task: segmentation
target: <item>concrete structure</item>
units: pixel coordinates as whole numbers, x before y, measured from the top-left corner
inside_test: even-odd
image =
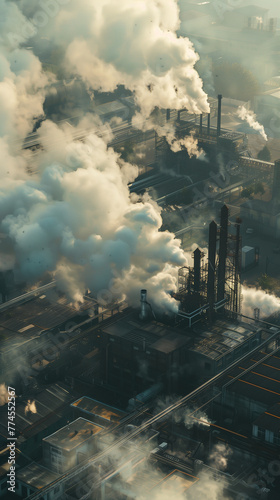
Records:
[[[43,439],[43,456],[45,465],[55,472],[60,473],[66,472],[85,460],[88,456],[96,451],[96,436],[102,429],[102,427],[83,418],[79,417],[79,418],[47,437]]]

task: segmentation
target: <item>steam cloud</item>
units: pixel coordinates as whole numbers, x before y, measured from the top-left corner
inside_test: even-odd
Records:
[[[25,414],[30,413],[28,412],[35,414],[37,413],[36,405],[35,401],[28,400],[27,405],[25,407]]]
[[[135,100],[143,117],[148,118],[155,108],[187,109],[192,113],[209,112],[207,97],[202,88],[202,82],[194,66],[199,58],[188,38],[177,37],[176,32],[180,24],[178,6],[176,0],[144,0],[133,2],[126,0],[102,0],[98,2],[83,0],[77,4],[74,0],[70,0],[49,22],[39,36],[51,37],[55,45],[59,46],[63,53],[63,60],[65,75],[79,75],[87,84],[91,90],[114,91],[118,85],[123,85],[134,93]],[[37,2],[30,3],[22,2],[29,15],[36,14]]]
[[[36,154],[20,150],[23,139],[32,130],[37,119],[43,116],[43,104],[51,82],[55,82],[55,76],[43,72],[39,57],[21,45],[29,43],[39,55],[45,57],[46,46],[56,54],[54,64],[64,78],[82,78],[90,93],[96,90],[112,92],[121,84],[132,91],[142,119],[148,121],[156,108],[187,109],[193,113],[209,112],[207,97],[202,88],[202,82],[194,66],[198,59],[190,40],[175,35],[179,24],[178,6],[176,0],[142,0],[138,2],[107,0],[96,2],[83,0],[78,4],[72,0],[46,3],[43,10],[48,20],[38,29],[38,2],[21,0],[18,4],[4,0],[0,0],[3,28],[1,32],[0,85],[1,118],[0,125],[0,149],[2,157],[2,176],[0,209],[1,229],[13,242],[17,266],[23,279],[33,283],[47,271],[53,273],[61,289],[65,290],[74,301],[81,301],[86,289],[90,289],[106,301],[126,295],[130,303],[139,302],[139,288],[149,288],[149,297],[154,306],[177,310],[177,304],[169,294],[176,289],[177,266],[185,264],[186,259],[179,242],[171,233],[159,231],[162,223],[159,207],[146,196],[142,198],[130,194],[127,185],[137,177],[137,167],[123,162],[107,144],[110,136],[109,131],[102,140],[94,133],[88,132],[82,144],[74,138],[101,125],[93,115],[85,115],[78,125],[71,130],[64,125],[59,126],[46,119],[37,131],[42,148]],[[174,148],[186,147],[190,155],[200,155],[195,139],[191,136],[179,144],[170,139]],[[37,175],[27,175],[27,169],[31,165]]]
[[[239,106],[237,113],[239,117],[243,120],[247,121],[250,127],[251,127],[258,132],[259,132],[262,137],[267,141],[268,139],[263,126],[256,120],[256,116],[252,111],[248,110],[243,106]]]
[[[0,384],[0,406],[1,406],[5,405],[8,401],[9,394],[7,388],[5,384]]]
[[[262,290],[258,290],[255,288],[248,288],[242,285],[242,314],[247,315],[253,317],[255,308],[259,308],[262,317],[268,316],[276,311],[280,310],[280,299],[274,295],[269,294]]]

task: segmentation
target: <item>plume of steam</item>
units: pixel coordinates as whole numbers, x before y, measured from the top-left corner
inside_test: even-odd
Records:
[[[8,401],[9,394],[7,388],[5,384],[0,384],[0,406],[1,406],[5,405]]]
[[[262,137],[267,141],[268,139],[263,126],[256,120],[256,116],[252,111],[248,110],[243,106],[240,106],[237,111],[238,117],[242,119],[243,120],[247,121],[250,127],[259,132]]]
[[[88,0],[81,0],[79,7],[74,0],[69,0],[40,32],[37,38],[46,37],[53,40],[54,45],[59,47],[63,55],[61,62],[66,76],[79,75],[91,90],[114,91],[118,85],[123,85],[134,93],[135,100],[143,117],[148,118],[155,108],[187,109],[194,113],[208,112],[209,108],[199,75],[195,69],[195,65],[199,58],[188,38],[177,37],[176,32],[180,24],[177,0],[142,0],[134,2],[127,0],[102,0],[95,2]],[[22,4],[23,11],[30,16],[36,12],[37,2],[24,2]]]
[[[23,138],[32,128],[36,118],[43,115],[43,107],[46,91],[46,85],[54,78],[42,71],[42,65],[38,58],[30,51],[20,47],[20,39],[15,37],[11,46],[10,42],[9,35],[20,29],[27,20],[19,9],[15,3],[1,0],[0,4],[1,12],[0,66],[0,107],[1,111],[0,128],[0,137],[5,138],[8,142]]]
[[[209,456],[209,460],[211,465],[215,468],[223,471],[227,469],[229,457],[233,454],[232,450],[228,446],[222,443],[219,443],[214,446]]]
[[[2,191],[0,206],[1,228],[14,242],[17,261],[22,277],[29,281],[36,280],[46,271],[53,272],[63,290],[67,291],[74,301],[81,301],[86,288],[98,293],[113,286],[119,298],[126,294],[131,303],[139,303],[139,288],[149,288],[149,294],[154,304],[173,309],[177,307],[169,292],[176,290],[177,265],[184,265],[185,258],[179,242],[171,233],[159,231],[162,221],[159,207],[146,196],[141,199],[135,196],[131,199],[127,184],[137,176],[137,168],[120,160],[119,156],[103,140],[92,133],[81,142],[73,140],[73,136],[79,132],[79,127],[83,130],[90,118],[85,117],[77,128],[60,127],[46,120],[38,131],[44,150],[37,155],[38,175]]]
[[[198,140],[194,136],[194,131],[191,131],[189,136],[185,136],[184,138],[176,139],[176,133],[174,124],[169,121],[163,124],[162,116],[155,115],[151,117],[144,119],[140,113],[136,112],[132,119],[132,123],[134,127],[139,129],[145,131],[152,129],[156,131],[157,135],[160,137],[165,137],[173,152],[177,152],[183,150],[181,149],[186,149],[190,157],[195,157],[201,159],[205,159],[205,153],[202,149],[198,147]]]
[[[267,293],[262,290],[258,290],[255,288],[249,288],[242,285],[242,314],[247,315],[253,317],[255,308],[259,308],[261,316],[264,317],[268,316],[276,311],[280,310],[280,299],[274,295]]]
[[[36,405],[35,401],[28,400],[28,401],[25,407],[25,415],[29,413],[31,413],[36,414],[37,412]]]
[[[200,426],[205,427],[210,427],[211,421],[205,412],[198,410],[192,409],[191,411],[186,414],[184,418],[184,422],[185,426],[189,429],[196,423]]]
[[[189,429],[190,429],[197,424],[201,426],[209,427],[211,421],[205,412],[191,406],[183,407],[171,413],[168,418],[170,418],[177,424],[182,423]],[[167,408],[177,401],[177,396],[166,396],[158,398],[156,405],[154,409],[154,413],[160,412]]]

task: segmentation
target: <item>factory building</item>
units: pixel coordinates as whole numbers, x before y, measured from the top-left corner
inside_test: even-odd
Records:
[[[204,381],[217,374],[243,355],[249,352],[259,344],[261,340],[261,328],[245,323],[231,323],[228,321],[222,321],[220,320],[215,322],[213,330],[204,328],[199,323],[195,325],[194,330],[197,335],[197,339],[194,346],[190,348],[190,365],[199,380]]]
[[[187,367],[187,358],[188,349],[191,343],[190,337],[179,329],[171,327],[153,319],[139,319],[139,313],[131,312],[124,314],[122,318],[117,318],[108,325],[99,330],[102,337],[102,355],[103,376],[106,383],[116,388],[116,391],[123,392],[132,396],[137,394],[155,384],[161,382],[168,392],[178,391],[180,379]]]
[[[73,395],[65,385],[60,382],[38,388],[37,391],[29,392],[28,396],[18,396],[16,399],[16,411],[15,426],[17,431],[18,441],[18,445],[23,453],[34,459],[40,456],[42,439],[59,428],[66,423],[70,416],[69,404],[77,399],[77,392]],[[7,404],[0,407],[0,447],[6,447],[8,435],[7,422]]]
[[[81,417],[78,418],[78,419],[59,429],[59,430],[43,439],[43,459],[46,466],[54,472],[59,473],[63,473],[71,469],[86,459],[91,454],[93,454],[97,451],[96,436],[102,429],[102,427],[87,420]]]

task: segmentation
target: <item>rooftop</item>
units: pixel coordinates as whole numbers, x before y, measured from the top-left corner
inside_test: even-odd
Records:
[[[85,298],[84,303],[78,312],[64,295],[59,294],[53,289],[49,289],[37,296],[29,296],[25,299],[18,298],[17,300],[13,299],[13,303],[11,307],[4,310],[0,310],[0,337],[1,343],[0,350],[0,354],[6,353],[14,348],[22,345],[26,342],[39,336],[42,331],[46,331],[64,323],[78,314],[82,314],[85,311],[91,309],[94,305],[92,300]],[[7,301],[3,306],[9,305]]]
[[[18,435],[22,435],[27,438],[47,428],[52,424],[60,419],[64,408],[68,408],[70,403],[78,396],[73,396],[61,383],[57,383],[44,387],[36,393],[32,393],[27,397],[20,397],[16,398],[16,414],[15,425]],[[7,406],[5,405],[0,407],[0,436],[7,438]],[[28,401],[32,402],[32,407],[28,406]]]
[[[59,474],[56,474],[48,469],[34,462],[22,469],[16,472],[17,481],[20,481],[32,487],[37,489],[41,489],[60,478]]]
[[[78,446],[82,444],[94,435],[100,432],[104,428],[99,425],[93,423],[81,417],[65,426],[49,436],[43,439],[43,441],[47,442],[56,447],[61,448],[68,452],[72,450]]]
[[[84,396],[71,404],[71,406],[80,410],[92,416],[97,416],[109,421],[119,422],[123,417],[127,415],[126,413],[120,410],[104,404],[88,397]]]
[[[156,321],[142,322],[133,312],[131,315],[125,318],[120,318],[102,329],[109,336],[122,339],[132,343],[135,345],[143,346],[143,343],[151,349],[167,354],[177,350],[190,343],[190,338],[180,332],[180,330],[174,329]]]
[[[208,330],[204,329],[200,326],[196,326],[195,330],[199,335],[195,345],[190,350],[212,359],[218,359],[222,357],[233,349],[240,346],[252,336],[256,334],[256,329],[250,325],[243,323],[229,323],[225,321],[217,321],[214,326],[213,330]]]

